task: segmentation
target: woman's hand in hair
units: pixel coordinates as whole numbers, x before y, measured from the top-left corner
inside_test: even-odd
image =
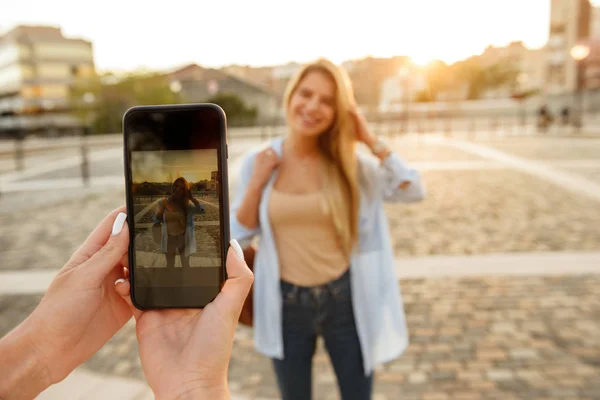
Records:
[[[268,181],[273,171],[280,163],[280,159],[272,148],[268,146],[268,148],[260,152],[256,157],[254,171],[249,186],[254,189],[261,191]]]
[[[381,145],[377,146],[378,142],[378,138],[369,131],[368,124],[366,118],[361,114],[356,106],[351,109],[350,113],[355,123],[357,140],[363,143],[381,160],[385,160],[390,153],[389,147],[388,149],[386,145],[382,148],[377,148],[382,146]]]
[[[376,141],[376,137],[370,133],[366,119],[356,106],[353,106],[350,111],[351,117],[355,124],[356,134],[356,139],[361,142],[365,144],[370,148],[374,145]]]

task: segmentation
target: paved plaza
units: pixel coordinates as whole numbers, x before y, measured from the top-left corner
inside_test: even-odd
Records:
[[[420,169],[429,194],[424,202],[410,205],[396,204],[386,205],[397,261],[398,274],[410,331],[410,345],[405,355],[377,370],[373,399],[600,399],[600,138],[587,138],[483,135],[479,138],[411,135],[391,140],[396,151]],[[124,203],[120,144],[116,141],[91,149],[93,182],[87,189],[76,185],[78,163],[64,163],[52,150],[40,155],[52,167],[18,173],[9,169],[8,162],[0,163],[0,182],[6,190],[0,196],[0,280],[27,275],[39,280],[39,286],[4,288],[0,283],[0,334],[4,334],[26,317],[40,300],[49,276],[62,265],[106,213]],[[137,353],[134,322],[130,322],[72,377],[43,394],[40,399],[88,398],[92,387],[97,398],[151,399],[143,378]],[[229,374],[232,393],[239,399],[278,399],[278,395],[270,361],[253,350],[251,329],[238,327]],[[320,342],[313,371],[315,399],[339,399],[330,362]],[[235,177],[241,154],[260,142],[243,141],[230,158],[231,179]],[[64,183],[61,189],[48,190],[42,182]],[[69,157],[77,158],[76,150],[66,150]],[[236,137],[230,139],[230,146],[236,148]]]

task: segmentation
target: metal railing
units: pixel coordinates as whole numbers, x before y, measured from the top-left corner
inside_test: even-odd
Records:
[[[458,136],[472,140],[487,138],[527,135],[587,135],[600,136],[600,114],[587,114],[584,119],[583,132],[571,124],[566,124],[558,117],[547,127],[539,126],[537,115],[514,115],[510,117],[456,118],[425,115],[414,115],[408,120],[399,115],[394,116],[386,115],[373,116],[368,117],[370,129],[376,135],[391,138],[401,137],[407,134],[425,135],[430,134],[441,134],[449,137]],[[90,186],[90,149],[95,147],[122,146],[122,138],[121,134],[109,135],[91,135],[90,129],[86,129],[81,136],[53,138],[45,138],[27,137],[21,134],[15,136],[10,140],[0,140],[0,157],[7,159],[12,155],[14,159],[14,170],[5,172],[24,171],[27,154],[50,150],[75,149],[80,155],[81,161],[79,165],[82,183],[86,186]],[[261,142],[285,135],[288,127],[281,121],[273,121],[269,124],[250,127],[231,127],[228,131],[230,144],[239,139],[254,139]]]

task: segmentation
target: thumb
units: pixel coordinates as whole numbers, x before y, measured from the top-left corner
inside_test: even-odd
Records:
[[[142,315],[144,311],[140,310],[133,305],[130,294],[130,281],[126,278],[120,278],[114,282],[115,289],[116,291],[128,305],[137,322]]]
[[[244,259],[243,252],[238,242],[235,239],[230,242],[231,246],[227,254],[226,264],[228,277],[221,291],[214,302],[218,303],[219,307],[224,307],[231,316],[237,320],[254,280],[254,276],[252,272],[248,267]]]
[[[114,268],[119,265],[122,259],[127,253],[129,242],[129,229],[126,220],[128,215],[120,211],[113,222],[111,235],[105,244],[82,265],[84,271],[89,274],[94,283],[100,285]]]

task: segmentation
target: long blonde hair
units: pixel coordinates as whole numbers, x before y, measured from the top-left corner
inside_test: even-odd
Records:
[[[355,148],[356,142],[356,128],[349,111],[354,105],[354,97],[351,82],[345,70],[326,59],[319,59],[304,66],[288,84],[284,99],[284,109],[288,111],[291,98],[300,83],[308,73],[315,71],[323,73],[332,79],[335,86],[335,114],[334,121],[329,129],[319,136],[319,146],[325,160],[323,179],[323,189],[328,209],[332,214],[344,251],[349,255],[357,241],[358,236],[359,188]]]

